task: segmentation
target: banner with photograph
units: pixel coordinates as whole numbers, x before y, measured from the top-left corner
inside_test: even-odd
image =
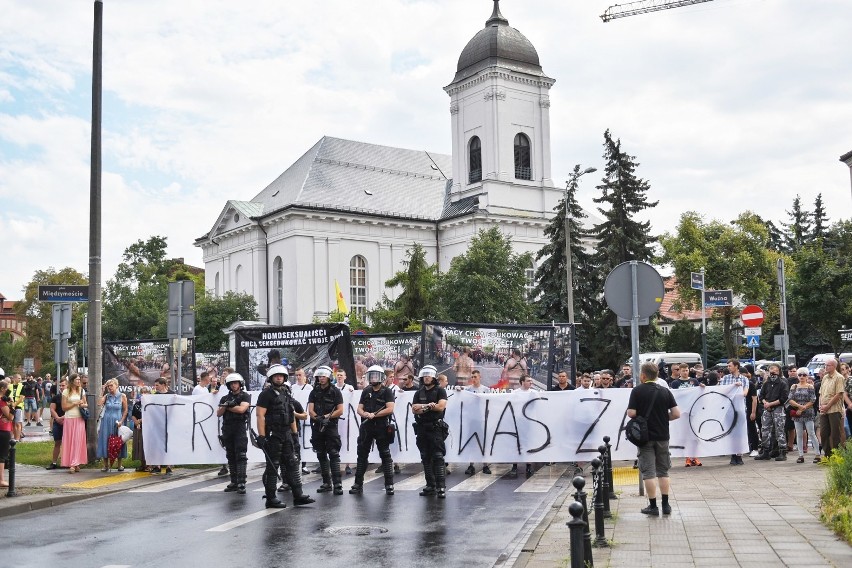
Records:
[[[212,378],[221,377],[223,369],[231,366],[229,351],[218,351],[220,352],[195,353],[195,358],[196,378],[200,377],[201,373],[205,371],[211,374]]]
[[[579,389],[565,392],[523,391],[484,394],[453,390],[449,392],[445,419],[451,432],[446,441],[446,460],[451,463],[534,463],[588,461],[595,456],[604,436],[610,436],[614,460],[634,460],[638,451],[624,436],[624,427],[628,420],[626,415],[631,389]],[[196,396],[144,395],[142,400],[145,453],[149,463],[168,465],[225,463],[225,454],[217,439],[221,426],[215,412],[220,395],[205,394]],[[730,386],[681,389],[672,392],[682,413],[680,419],[670,422],[670,449],[674,457],[701,457],[748,452],[744,401],[741,387]],[[399,392],[396,399],[394,416],[398,429],[391,447],[394,460],[400,463],[418,463],[420,459],[413,428],[414,418],[410,408],[415,392]],[[343,392],[344,412],[338,426],[342,441],[341,462],[355,464],[358,432],[362,420],[356,412],[362,391]],[[311,456],[310,427],[301,426],[302,456]],[[249,447],[249,462],[264,462],[264,456],[257,448]],[[309,390],[295,390],[293,396],[306,407]],[[256,431],[254,409],[259,392],[253,392],[250,424]],[[376,464],[380,460],[374,448],[369,461]]]
[[[351,338],[355,363],[356,378],[360,381],[370,366],[379,365],[386,369],[393,369],[396,378],[401,380],[403,376],[409,373],[416,375],[419,370],[419,357],[421,337],[421,333],[397,333],[395,334],[355,334]]]
[[[146,340],[103,342],[103,380],[115,378],[119,381],[119,391],[133,394],[141,385],[153,387],[155,380],[161,376],[168,378],[171,385],[170,358],[170,341],[165,339],[158,340]],[[182,339],[179,392],[184,394],[190,392],[196,381],[196,371],[194,363],[194,339]]]
[[[551,325],[520,325],[474,324],[428,321],[423,321],[422,340],[422,365],[434,365],[440,374],[447,375],[449,385],[465,386],[469,383],[470,375],[474,367],[480,371],[483,385],[494,388],[518,388],[521,375],[528,374],[541,386],[546,388],[548,384],[548,370],[553,368],[552,354],[555,328]]]
[[[348,383],[355,385],[355,367],[348,325],[340,323],[327,324],[284,326],[267,326],[239,328],[235,330],[235,345],[236,371],[245,378],[247,390],[260,390],[266,381],[266,370],[270,363],[270,356],[280,358],[280,362],[288,367],[291,377],[297,368],[304,368],[308,376],[312,378],[314,369],[322,365],[327,365],[336,370],[340,368],[346,372]]]

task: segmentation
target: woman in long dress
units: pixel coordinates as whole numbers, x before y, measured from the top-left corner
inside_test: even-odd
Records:
[[[70,382],[68,388],[62,392],[62,406],[65,413],[64,418],[61,462],[61,466],[69,468],[69,473],[75,473],[80,471],[80,465],[88,462],[86,439],[86,424],[79,409],[88,408],[80,376],[74,373],[69,378]]]
[[[114,377],[105,382],[106,393],[101,397],[101,404],[104,409],[104,413],[101,420],[98,434],[97,457],[104,459],[102,471],[107,472],[112,468],[113,462],[108,455],[108,440],[110,435],[117,435],[117,430],[120,425],[124,424],[127,417],[128,407],[126,396],[118,390],[118,381]],[[127,457],[127,450],[126,445],[122,445],[116,465],[118,471],[124,471],[122,460]]]

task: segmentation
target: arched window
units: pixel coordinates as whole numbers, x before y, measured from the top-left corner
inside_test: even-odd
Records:
[[[514,139],[514,152],[515,174],[515,179],[532,180],[530,142],[528,137],[522,133],[518,133]]]
[[[284,284],[284,279],[283,262],[280,256],[275,258],[274,263],[275,293],[276,293],[275,302],[278,325],[283,325],[283,306]]]
[[[220,277],[219,272],[215,272],[214,283],[214,294],[216,298],[220,297]]]
[[[362,322],[366,315],[367,301],[367,264],[366,260],[363,256],[357,255],[350,260],[350,304],[351,311],[357,313]]]
[[[237,265],[235,270],[234,283],[232,290],[237,293],[241,292],[240,285],[240,278],[242,270],[241,265]]]
[[[482,181],[482,167],[481,144],[480,139],[475,135],[469,142],[469,183],[474,183]]]

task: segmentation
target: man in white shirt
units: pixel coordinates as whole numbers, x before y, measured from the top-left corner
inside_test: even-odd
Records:
[[[192,395],[207,394],[209,393],[209,387],[211,380],[208,371],[203,371],[200,375],[197,383],[194,387],[192,391]]]

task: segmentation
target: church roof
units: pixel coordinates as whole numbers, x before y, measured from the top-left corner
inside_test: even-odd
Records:
[[[436,221],[444,217],[449,180],[445,174],[451,173],[452,159],[449,155],[372,144],[325,136],[275,180],[250,201],[263,212],[252,217],[266,216],[290,206],[302,206],[380,214],[384,216],[415,218]]]
[[[509,21],[500,14],[499,1],[495,1],[493,15],[486,21],[485,28],[479,31],[466,45],[459,58],[454,83],[471,76],[484,68],[497,65],[517,71],[539,76],[544,76],[536,49],[528,39],[518,30],[509,26]]]

